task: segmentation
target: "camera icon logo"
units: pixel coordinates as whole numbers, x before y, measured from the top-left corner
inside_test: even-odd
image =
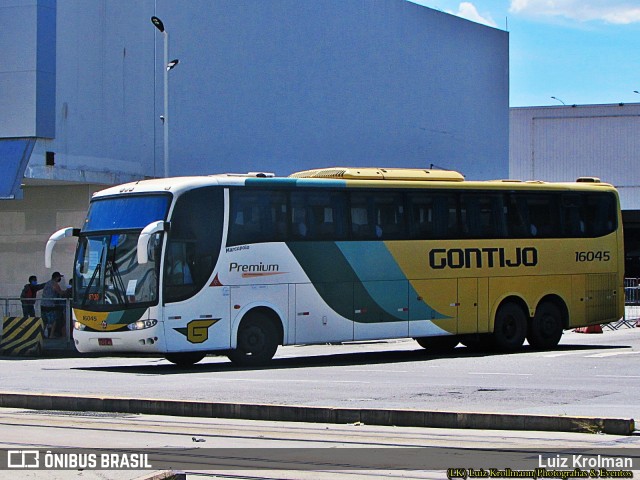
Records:
[[[40,464],[40,452],[36,450],[8,450],[7,455],[7,467],[10,469],[22,469],[39,468]]]

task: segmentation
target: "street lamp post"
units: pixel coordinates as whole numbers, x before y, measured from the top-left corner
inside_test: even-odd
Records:
[[[169,36],[162,21],[157,16],[152,16],[151,21],[156,28],[163,34],[163,42],[164,46],[163,51],[163,68],[164,98],[164,113],[162,119],[163,123],[164,149],[164,176],[169,177],[169,99],[168,76],[169,71],[179,63],[178,58],[169,62],[168,57],[168,50]]]
[[[556,100],[560,102],[564,105],[566,105],[566,103],[562,100],[554,96],[552,96],[549,98]]]

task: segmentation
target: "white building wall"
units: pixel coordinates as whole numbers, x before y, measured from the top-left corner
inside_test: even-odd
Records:
[[[549,181],[572,181],[581,176],[594,176],[614,185],[619,189],[623,210],[640,210],[640,134],[640,104],[565,106],[511,108],[510,113],[510,153],[509,168],[511,177],[525,180],[534,179]]]

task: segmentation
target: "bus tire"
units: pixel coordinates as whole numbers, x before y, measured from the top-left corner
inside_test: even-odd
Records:
[[[445,353],[450,352],[458,345],[459,341],[458,337],[454,335],[448,336],[439,336],[421,337],[415,338],[416,342],[429,353]]]
[[[517,350],[523,345],[527,332],[527,316],[521,307],[514,303],[506,303],[499,308],[496,314],[494,325],[493,340],[493,344],[498,351],[508,352]]]
[[[237,345],[236,349],[230,351],[228,357],[233,363],[244,366],[253,366],[265,364],[272,359],[278,347],[278,340],[277,331],[273,323],[267,316],[260,314],[254,314],[241,322],[238,330]]]
[[[561,338],[564,328],[564,324],[561,311],[556,304],[549,302],[544,302],[537,307],[535,314],[529,325],[527,336],[527,340],[531,347],[542,350],[553,348],[557,346]]]
[[[168,361],[180,367],[188,367],[193,365],[204,359],[207,353],[201,352],[177,352],[173,353],[168,353],[164,356]]]

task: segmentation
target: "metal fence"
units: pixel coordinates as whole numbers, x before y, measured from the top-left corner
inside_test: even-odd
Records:
[[[627,278],[624,280],[625,296],[625,306],[640,306],[640,278]]]
[[[25,317],[23,309],[22,300],[18,297],[0,297],[0,307],[2,310],[2,317]],[[71,312],[70,299],[57,298],[50,300],[55,300],[56,303],[60,305],[63,310],[63,327],[62,336],[58,338],[68,341],[68,343],[71,339]],[[29,299],[29,301],[34,304],[36,317],[42,317],[41,305],[43,298]],[[0,338],[2,334],[2,323],[0,320]]]
[[[616,329],[622,327],[628,327],[632,328],[640,323],[640,278],[625,278],[624,282],[625,298],[625,315],[621,320],[613,324],[610,324],[606,326]]]

